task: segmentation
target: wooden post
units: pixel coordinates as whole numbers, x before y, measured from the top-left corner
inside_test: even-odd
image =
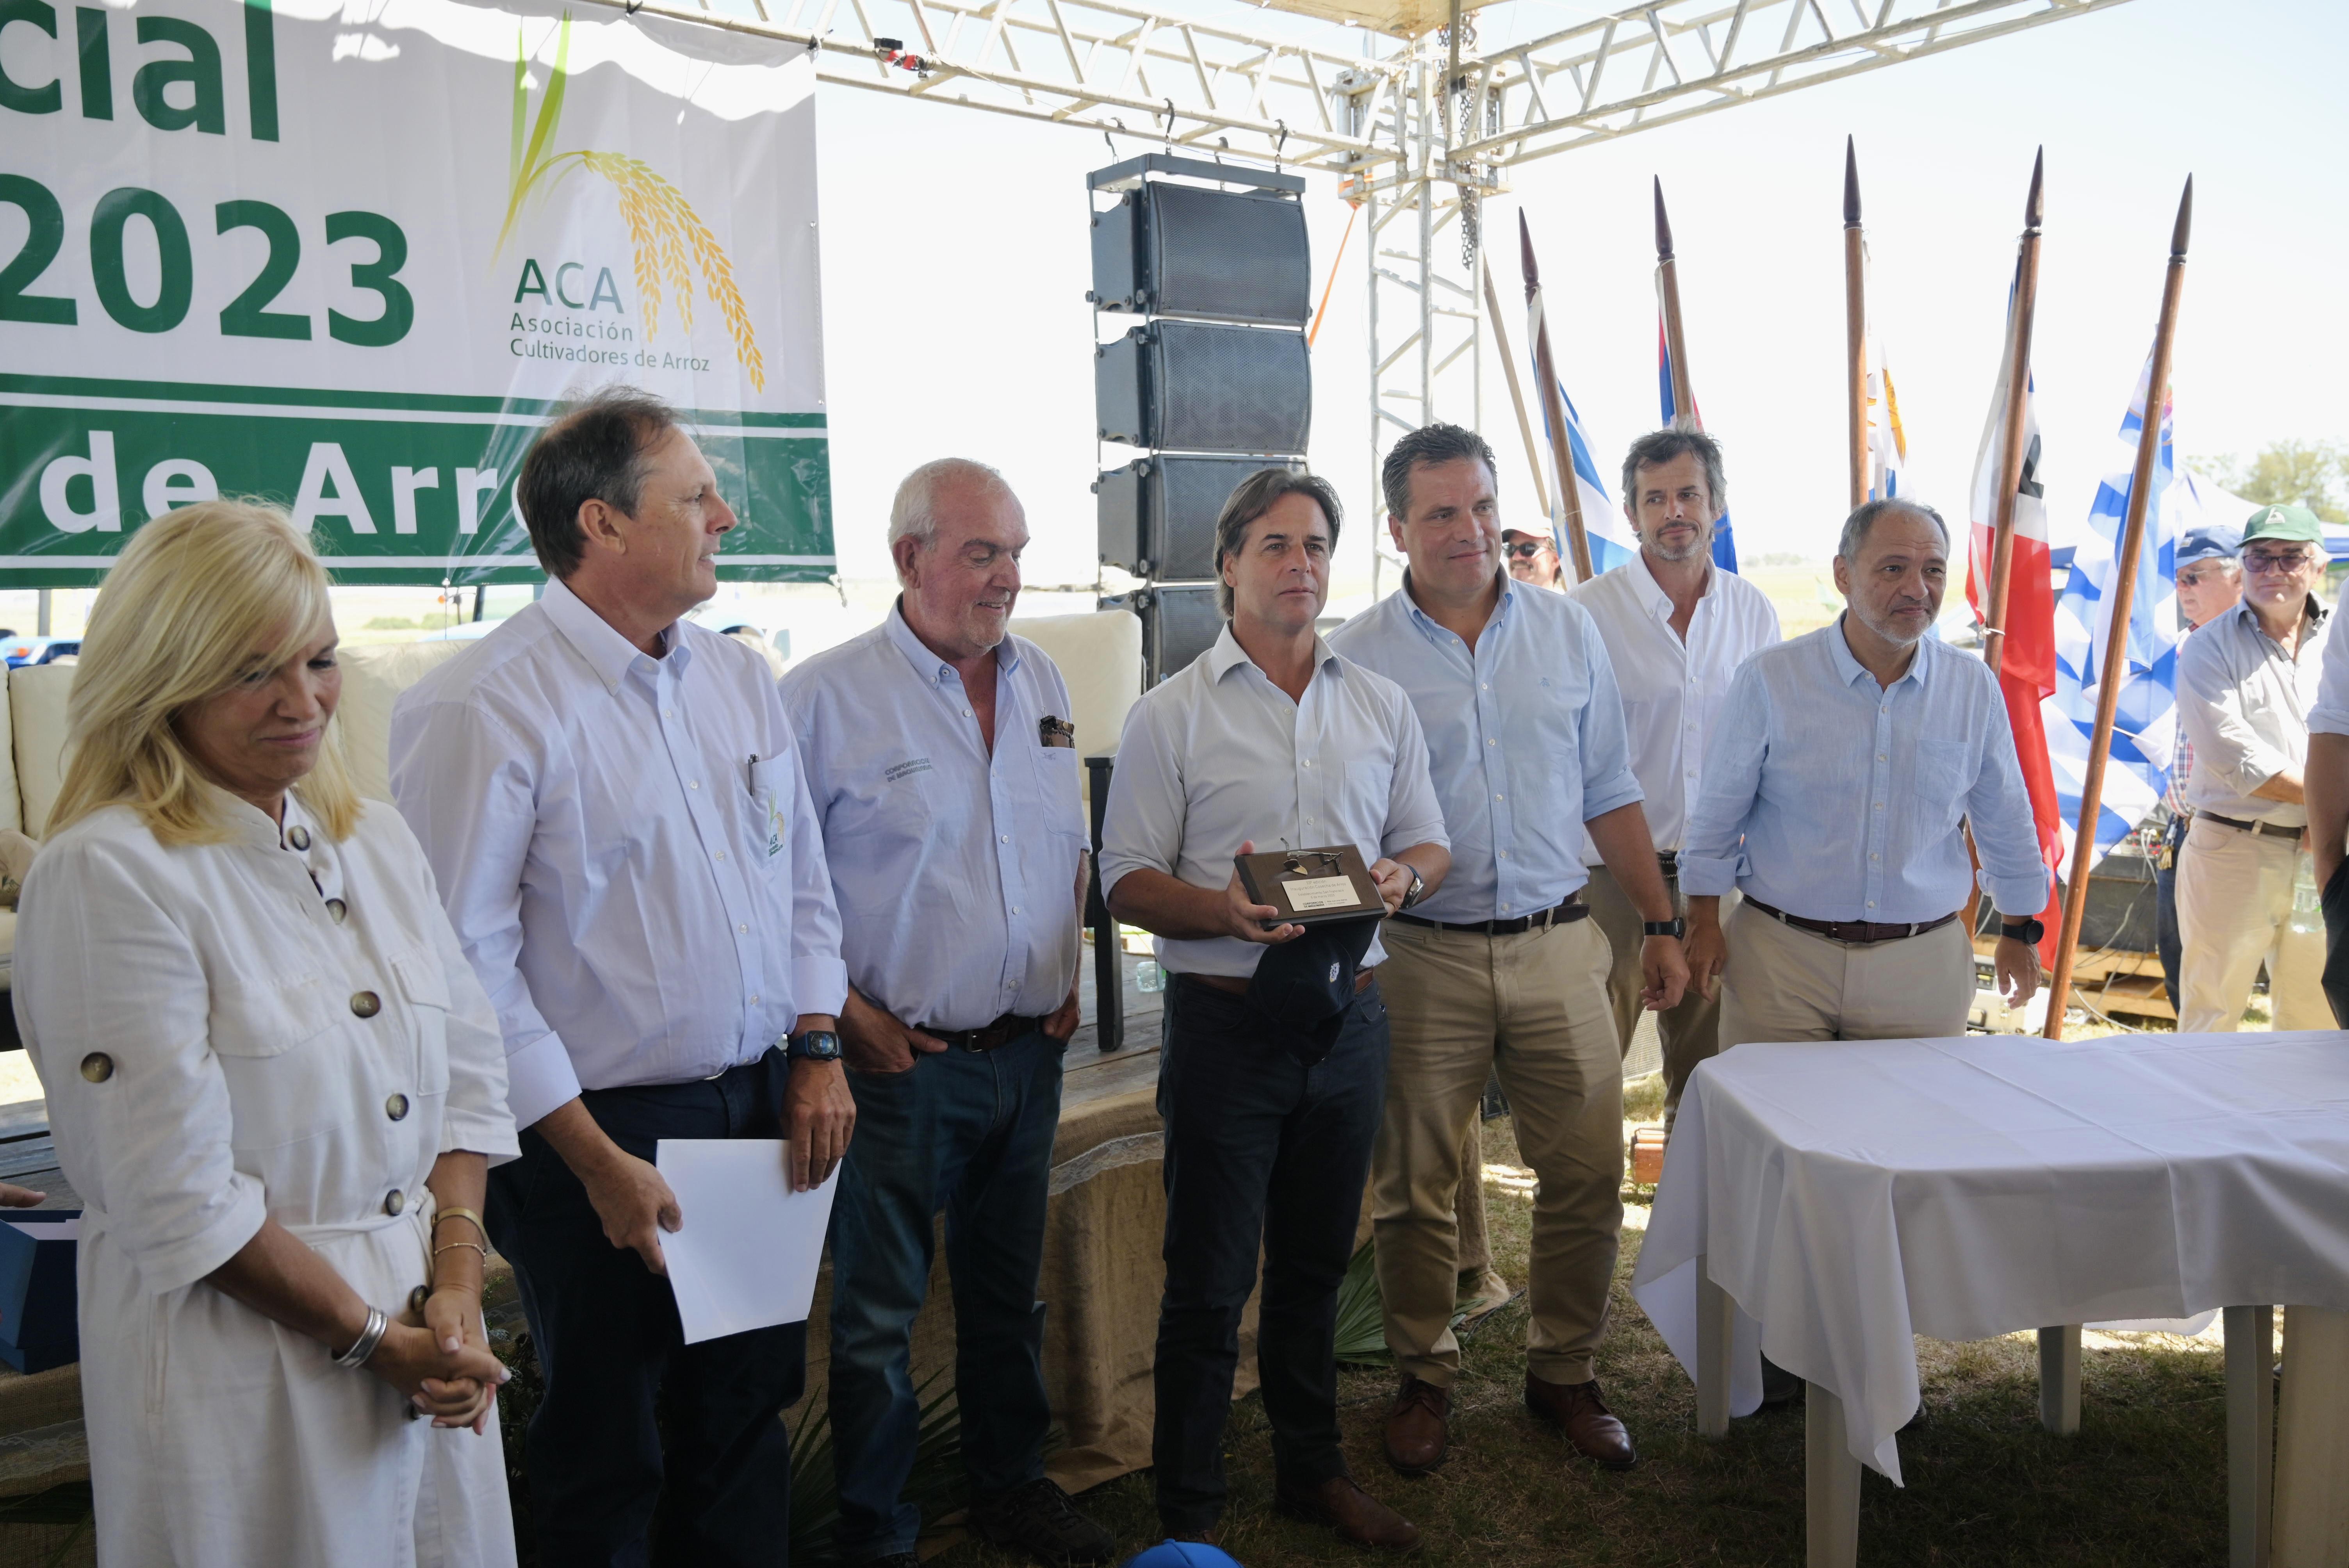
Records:
[[[1682,320],[1672,237],[1658,176],[1654,183],[1654,212],[1659,284],[1673,397],[1675,425],[1684,421],[1689,428],[1698,428]]]
[[[1847,135],[1844,193],[1844,240],[1847,304],[1847,433],[1849,469],[1849,506],[1855,510],[1868,500],[1870,488],[1867,408],[1867,366],[1864,233],[1853,139]]]
[[[2042,223],[2044,148],[2036,157],[2026,204],[2025,224],[2021,239],[2008,352],[2008,377],[2000,481],[1989,582],[1983,603],[1985,659],[1993,675],[2002,669],[2006,636],[2015,510],[2024,453],[2023,447],[2030,379],[2030,366]]]
[[[1532,328],[1540,395],[1549,429],[1553,480],[1578,581],[1588,582],[1595,573],[1581,511],[1579,489],[1573,470],[1570,437],[1551,347],[1546,313],[1540,308],[1541,293],[1537,268],[1526,217],[1520,210],[1521,257],[1527,303],[1534,307]]]
[[[1546,519],[1554,516],[1538,445],[1535,438],[1514,356],[1503,319],[1501,304],[1486,257],[1480,249],[1479,263],[1485,301],[1492,325],[1541,511]]]
[[[2089,881],[2086,865],[2092,853],[2121,679],[2127,666],[2129,619],[2161,429],[2191,221],[2192,181],[2189,176],[2176,218],[2129,498],[2118,552],[2095,719],[2089,750],[2044,1030],[2045,1038],[2060,1040]]]

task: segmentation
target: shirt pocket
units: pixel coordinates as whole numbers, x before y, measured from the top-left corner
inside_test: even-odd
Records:
[[[225,986],[213,992],[209,1043],[223,1074],[233,1110],[232,1146],[241,1150],[271,1149],[313,1138],[347,1123],[352,1117],[358,1072],[352,1053],[332,1048],[341,1017],[351,1016],[357,994],[330,996],[326,980],[314,976],[279,985]]]
[[[770,864],[782,860],[788,842],[790,820],[795,799],[794,779],[789,758],[777,757],[760,760],[749,766],[744,825],[744,849],[754,864]]]
[[[438,955],[426,948],[395,955],[388,964],[415,1025],[414,1093],[428,1097],[445,1096],[449,1083],[447,1022],[452,1001]]]

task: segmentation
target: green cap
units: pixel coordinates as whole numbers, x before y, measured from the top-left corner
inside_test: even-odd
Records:
[[[2323,544],[2324,540],[2322,523],[2313,511],[2301,504],[2269,505],[2253,513],[2243,525],[2242,542],[2246,547],[2254,541],[2261,539]]]

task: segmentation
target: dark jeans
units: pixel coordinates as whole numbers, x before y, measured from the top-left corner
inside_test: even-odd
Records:
[[[2167,831],[2167,864],[2156,869],[2157,913],[2157,949],[2164,975],[2166,994],[2174,1012],[2178,1008],[2182,938],[2177,909],[2177,862],[2182,853],[2190,817],[2175,817]]]
[[[1384,1095],[1389,1044],[1388,1013],[1375,985],[1357,996],[1330,1056],[1312,1067],[1263,1039],[1244,1000],[1181,977],[1170,988],[1157,1102],[1164,1124],[1165,1279],[1156,1345],[1154,1462],[1161,1521],[1170,1531],[1206,1527],[1219,1519],[1226,1493],[1222,1454],[1244,1306],[1256,1281],[1260,1243],[1264,1263],[1257,1337],[1261,1384],[1279,1480],[1305,1487],[1347,1473],[1337,1421],[1334,1347],[1337,1292],[1350,1259]]]
[[[804,1324],[792,1324],[684,1346],[671,1287],[632,1252],[611,1245],[580,1181],[541,1135],[523,1131],[521,1158],[491,1171],[486,1220],[495,1247],[512,1264],[545,1387],[526,1437],[530,1507],[538,1560],[545,1568],[659,1563],[783,1566],[789,1560],[790,1435],[780,1413],[801,1396],[804,1372]],[[626,1152],[651,1162],[659,1138],[777,1138],[787,1068],[780,1051],[708,1081],[585,1092],[581,1100],[604,1131]]]
[[[934,1221],[942,1208],[957,1330],[956,1403],[960,1413],[962,1461],[978,1497],[1001,1492],[1042,1475],[1041,1447],[1051,1421],[1040,1364],[1045,1306],[1036,1299],[1052,1151],[1061,1105],[1063,1044],[1037,1030],[987,1054],[955,1049],[919,1057],[905,1074],[848,1074],[859,1116],[833,1208],[829,1401],[839,1498],[841,1557],[850,1563],[914,1550],[921,1511],[902,1495],[915,1459],[921,1403],[908,1372],[911,1327],[924,1303],[934,1256]]]
[[[2327,958],[2322,975],[2323,988],[2337,1024],[2349,1029],[2349,860],[2335,870],[2320,894],[2327,937]]]

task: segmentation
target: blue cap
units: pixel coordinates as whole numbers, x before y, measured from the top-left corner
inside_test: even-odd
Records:
[[[1237,1560],[1218,1548],[1206,1543],[1169,1540],[1143,1551],[1129,1560],[1123,1568],[1242,1568]]]
[[[2181,538],[2176,552],[2176,564],[2182,566],[2190,562],[2210,560],[2236,561],[2240,551],[2240,535],[2237,531],[2221,526],[2209,525],[2188,530]]]

